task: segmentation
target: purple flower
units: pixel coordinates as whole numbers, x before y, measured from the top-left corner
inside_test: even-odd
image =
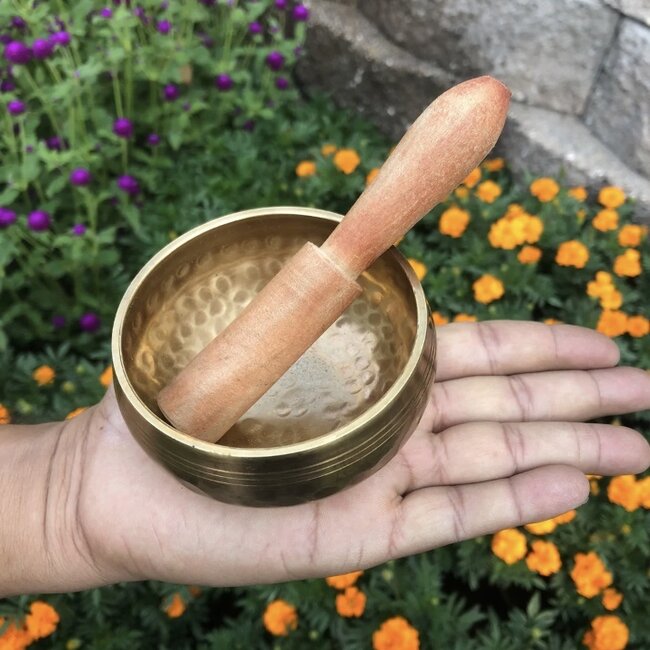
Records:
[[[11,20],[11,25],[13,28],[20,29],[20,30],[25,29],[27,25],[25,21],[20,17],[18,16],[14,16]]]
[[[246,131],[251,132],[255,129],[255,121],[251,119],[247,119],[242,125],[242,129]]]
[[[142,20],[144,22],[146,22],[146,18],[144,9],[142,7],[138,6],[133,11],[133,15],[138,18]]]
[[[191,104],[188,102],[184,102],[182,106],[182,109],[185,111],[189,111],[191,108]]]
[[[289,87],[289,83],[288,80],[284,77],[280,76],[276,79],[275,83],[276,87],[280,90],[285,90]]]
[[[64,30],[62,30],[52,34],[50,38],[51,42],[56,45],[63,46],[67,46],[71,41],[71,37],[70,33]]]
[[[113,16],[113,12],[111,8],[107,7],[104,8],[99,11],[100,15],[100,16],[104,18],[109,19]]]
[[[262,26],[258,21],[254,21],[249,24],[248,29],[251,34],[261,34],[263,30]]]
[[[15,212],[9,209],[0,206],[0,229],[4,229],[11,225],[15,222],[17,217]]]
[[[97,314],[93,312],[86,312],[80,317],[79,322],[80,327],[83,331],[90,332],[95,332],[100,328],[101,324],[101,320]]]
[[[26,108],[25,103],[19,100],[14,99],[9,101],[7,105],[7,109],[10,114],[14,116],[20,115],[25,112]]]
[[[27,145],[25,148],[25,152],[28,153],[33,153],[34,149],[35,148],[31,145]]]
[[[16,64],[25,64],[29,62],[32,57],[32,52],[30,48],[22,42],[16,41],[12,41],[5,46],[4,53],[5,58],[9,61]]]
[[[52,136],[46,139],[46,146],[49,150],[56,151],[61,151],[64,147],[64,143],[59,136]]]
[[[200,0],[202,4],[209,7],[209,6],[213,6],[215,4],[216,0]]]
[[[284,57],[279,51],[273,51],[268,54],[266,58],[266,62],[269,68],[275,71],[280,70],[284,63]]]
[[[13,40],[11,36],[8,34],[0,34],[0,43],[4,44],[5,45],[9,44]]]
[[[172,84],[167,84],[163,90],[163,96],[166,101],[174,101],[179,97],[180,93],[179,89],[176,85]]]
[[[73,234],[77,236],[81,236],[85,234],[86,232],[86,226],[83,224],[79,223],[74,225],[71,230],[72,234]]]
[[[309,10],[304,4],[299,4],[294,7],[293,12],[293,16],[294,20],[299,21],[307,21],[309,16]]]
[[[286,9],[287,5],[287,0],[275,0],[275,4],[276,8],[282,10]]]
[[[127,194],[131,195],[135,195],[139,193],[140,189],[138,181],[133,177],[129,175],[123,175],[118,178],[117,184],[120,189]]]
[[[32,45],[32,50],[35,58],[40,59],[45,59],[49,57],[52,53],[54,48],[54,42],[44,39],[36,39]]]
[[[160,137],[157,133],[152,133],[148,135],[147,141],[150,146],[157,146],[160,142]]]
[[[163,0],[163,2],[161,2],[160,7],[161,10],[165,10],[168,8],[169,4],[168,0]]]
[[[92,176],[89,170],[85,168],[76,168],[71,172],[70,177],[70,181],[73,185],[80,186],[84,186],[89,184],[92,180]]]
[[[130,120],[126,118],[119,118],[114,121],[113,127],[113,131],[116,135],[120,137],[127,138],[131,137],[133,130],[133,126]]]
[[[63,328],[66,324],[66,318],[62,315],[53,315],[51,319],[51,322],[54,328],[59,329]]]
[[[171,30],[171,23],[167,20],[160,20],[157,24],[157,31],[162,34],[168,34]]]
[[[38,210],[30,213],[27,218],[27,226],[33,231],[38,232],[47,230],[51,224],[51,219],[48,212],[42,210]]]
[[[227,91],[233,88],[234,83],[232,77],[228,74],[219,74],[215,79],[215,86],[221,91]]]
[[[8,92],[12,92],[17,87],[12,79],[3,79],[0,83],[0,92],[4,93]]]

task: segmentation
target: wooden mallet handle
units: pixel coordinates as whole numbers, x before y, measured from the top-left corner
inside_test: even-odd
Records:
[[[206,346],[158,395],[158,405],[176,429],[214,443],[264,394],[343,312],[362,291],[355,279],[409,229],[455,188],[483,159],[493,147],[504,125],[510,97],[510,91],[498,81],[485,76],[461,83],[438,97],[414,122],[382,167],[376,179],[362,194],[320,249],[309,242],[298,252],[225,330]]]

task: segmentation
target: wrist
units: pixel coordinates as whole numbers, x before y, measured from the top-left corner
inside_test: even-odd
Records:
[[[7,425],[0,427],[0,532],[0,597],[17,594],[76,590],[109,583],[119,578],[105,569],[95,556],[92,542],[85,533],[79,505],[84,481],[84,465],[88,444],[88,428],[92,419],[92,409],[73,420],[32,426],[17,426]]]

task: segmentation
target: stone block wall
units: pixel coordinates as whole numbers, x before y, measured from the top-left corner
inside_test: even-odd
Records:
[[[298,71],[305,86],[324,89],[342,105],[361,111],[395,139],[434,97],[452,85],[473,76],[490,73],[506,83],[514,93],[508,124],[497,147],[515,171],[562,175],[567,182],[595,187],[604,183],[619,184],[638,200],[640,217],[650,218],[650,0],[510,0],[501,3],[490,0],[314,0],[305,56]]]

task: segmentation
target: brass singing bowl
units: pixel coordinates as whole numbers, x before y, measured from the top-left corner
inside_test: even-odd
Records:
[[[310,208],[276,207],[245,211],[218,218],[188,232],[165,247],[142,268],[125,293],[117,311],[112,338],[114,381],[120,410],[132,434],[147,453],[192,487],[223,502],[252,506],[290,505],[325,497],[363,479],[390,460],[415,427],[424,409],[435,371],[435,335],[423,289],[410,266],[395,248],[385,252],[359,280],[364,292],[283,377],[215,444],[201,441],[174,428],[164,417],[156,404],[157,393],[219,332],[227,326],[307,239],[320,245],[343,217],[333,213]]]

